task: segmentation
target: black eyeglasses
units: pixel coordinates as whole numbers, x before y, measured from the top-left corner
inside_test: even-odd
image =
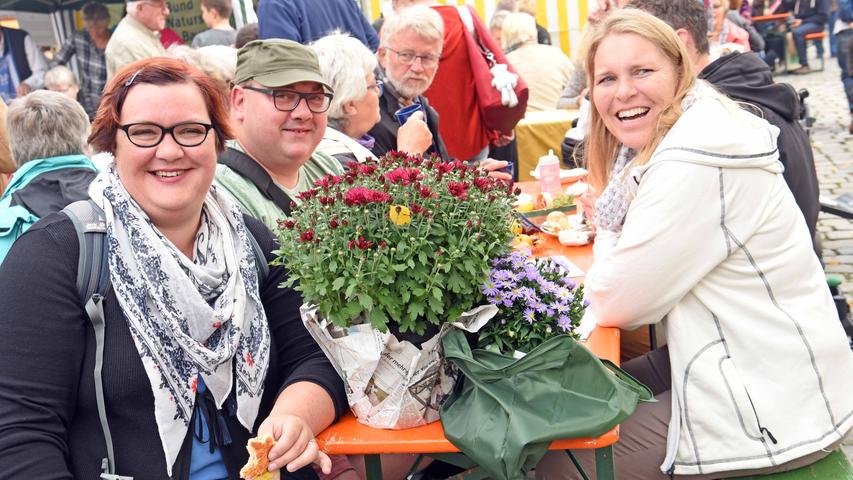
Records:
[[[278,90],[259,88],[248,86],[243,86],[243,88],[272,96],[275,108],[281,111],[289,112],[295,110],[303,99],[311,112],[316,113],[322,113],[328,110],[333,95],[329,93],[304,93],[291,90]]]
[[[384,82],[380,81],[381,80],[376,80],[374,84],[368,85],[367,88],[368,90],[375,89],[380,97],[383,95],[384,89]]]
[[[430,54],[424,55],[419,55],[414,52],[408,50],[404,51],[397,51],[384,45],[384,48],[396,54],[399,61],[406,65],[410,65],[414,63],[416,59],[420,59],[423,67],[432,68],[438,64],[440,57],[437,55]]]
[[[185,147],[194,147],[202,144],[206,139],[213,125],[195,122],[183,122],[167,128],[154,123],[136,123],[124,125],[118,127],[125,132],[130,142],[138,147],[145,148],[149,148],[154,147],[160,144],[167,133],[171,135],[175,142],[179,145]]]

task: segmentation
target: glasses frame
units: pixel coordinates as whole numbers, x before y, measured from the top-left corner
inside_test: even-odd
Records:
[[[433,68],[439,65],[440,59],[440,55],[434,55],[430,54],[426,55],[420,55],[403,51],[398,51],[386,46],[381,47],[396,54],[398,59],[405,65],[412,65],[420,58],[421,64],[424,68]],[[407,62],[400,58],[401,55],[410,55],[413,57],[411,61]],[[428,60],[431,63],[427,63]]]
[[[375,88],[378,92],[378,96],[382,96],[384,92],[384,82],[380,80],[376,80],[374,84],[368,85],[366,89],[371,90]]]
[[[182,122],[174,125],[168,128],[153,122],[138,122],[130,124],[119,125],[119,129],[124,131],[129,141],[138,148],[153,148],[161,144],[167,132],[179,146],[189,148],[198,146],[205,142],[208,136],[210,131],[214,128],[212,124],[208,124],[200,122]],[[135,142],[130,136],[129,129],[137,125],[144,125],[153,126],[160,129],[160,136],[156,143],[149,145],[141,145]],[[200,142],[193,144],[184,144],[175,136],[174,129],[185,125],[199,125],[205,127],[205,134]]]
[[[292,90],[277,90],[243,85],[242,88],[253,91],[266,94],[272,97],[274,106],[277,110],[285,112],[291,112],[297,109],[300,103],[304,100],[307,107],[311,112],[317,114],[327,112],[335,95],[325,92],[315,92],[305,93]],[[278,93],[289,93],[298,95],[299,99],[292,108],[288,109],[280,108],[277,104],[276,97]],[[326,107],[319,111],[312,108],[308,101],[308,96],[321,95],[327,98],[327,102]]]

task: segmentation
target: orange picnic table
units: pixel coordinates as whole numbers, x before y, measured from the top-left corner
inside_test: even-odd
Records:
[[[777,14],[772,14],[759,16],[755,16],[751,17],[753,23],[761,23],[775,21],[783,21],[790,17],[792,13],[779,13]]]
[[[350,412],[318,435],[317,440],[320,449],[328,454],[364,455],[369,480],[377,480],[382,478],[379,454],[430,454],[439,459],[451,460],[450,454],[459,453],[458,449],[445,438],[441,423],[437,422],[414,428],[398,430],[375,429],[359,423]],[[619,438],[619,431],[617,426],[597,438],[578,438],[553,441],[550,450],[595,449],[597,478],[604,480],[614,478],[612,446]],[[592,262],[592,246],[569,247],[561,245],[554,236],[540,234],[542,241],[533,251],[534,256],[546,256],[563,255],[585,271],[589,268]],[[620,354],[620,329],[597,327],[586,342],[586,346],[601,358],[608,359],[618,365]],[[522,182],[519,186],[526,192],[539,192],[535,182]]]

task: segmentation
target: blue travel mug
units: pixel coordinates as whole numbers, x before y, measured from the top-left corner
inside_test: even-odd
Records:
[[[400,125],[405,124],[409,117],[414,113],[418,111],[423,111],[423,105],[416,103],[399,109],[394,113]]]

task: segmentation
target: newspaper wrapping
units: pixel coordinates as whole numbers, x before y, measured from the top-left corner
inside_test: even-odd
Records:
[[[441,402],[453,389],[459,371],[449,362],[444,361],[441,349],[441,338],[453,326],[469,332],[478,332],[499,310],[493,305],[481,306],[464,313],[454,322],[443,325],[439,333],[418,347],[407,341],[399,341],[389,332],[381,332],[364,323],[341,328],[324,319],[315,305],[302,305],[300,312],[305,325],[345,382],[349,404],[358,421],[374,428],[403,429],[438,421]]]

